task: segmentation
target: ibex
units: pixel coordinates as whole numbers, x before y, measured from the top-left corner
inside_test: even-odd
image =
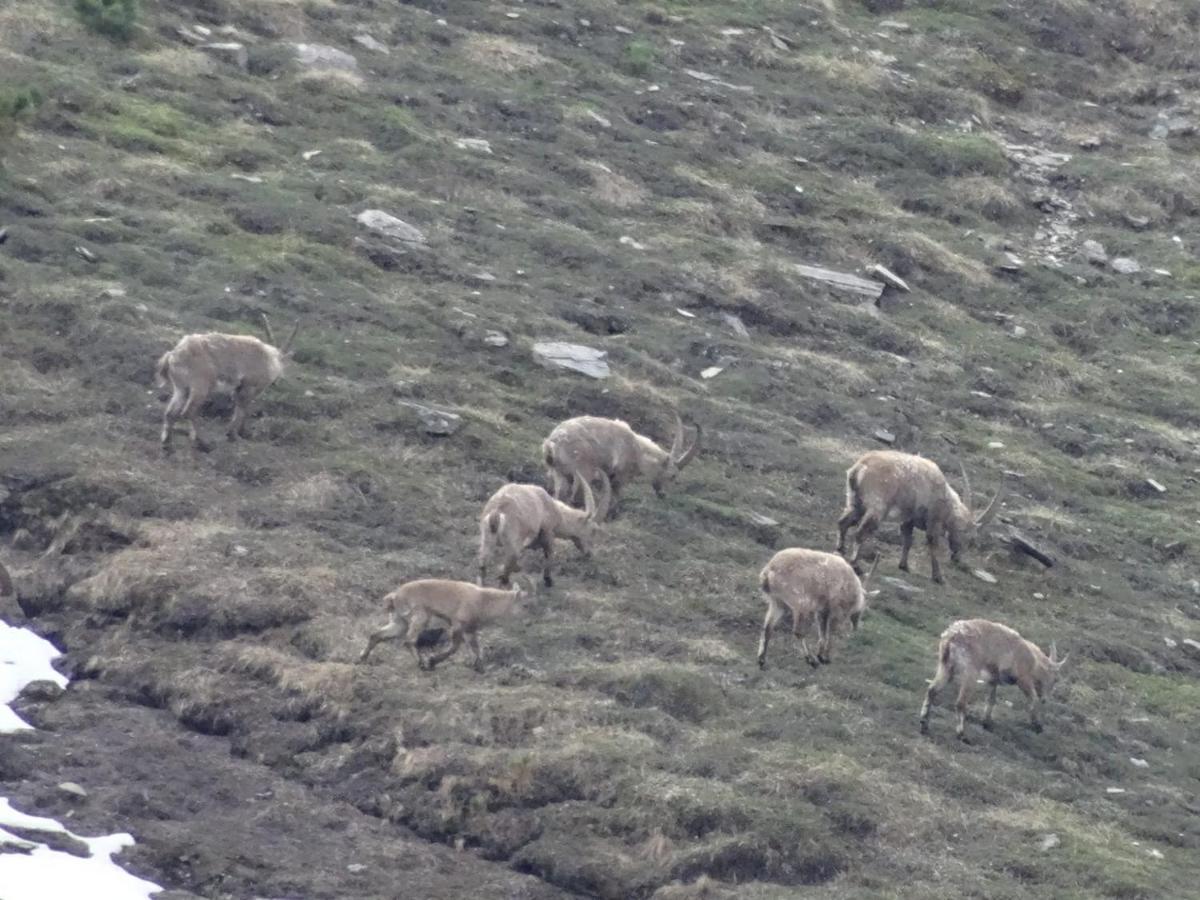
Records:
[[[702,431],[698,423],[692,444],[684,451],[684,425],[676,413],[676,428],[672,447],[668,452],[649,438],[636,432],[624,421],[590,416],[572,418],[557,425],[543,443],[543,456],[556,499],[573,503],[577,484],[599,480],[604,483],[611,498],[610,512],[614,512],[620,492],[627,483],[642,475],[650,476],[655,493],[662,498],[666,486],[695,456],[699,449]]]
[[[963,741],[967,706],[977,680],[981,675],[989,687],[982,727],[990,730],[997,686],[1001,684],[1017,684],[1030,702],[1031,728],[1040,733],[1039,708],[1054,687],[1059,671],[1069,657],[1058,658],[1055,643],[1051,644],[1049,656],[1010,627],[983,619],[954,621],[941,635],[938,651],[938,664],[934,679],[930,682],[920,714],[921,733],[928,733],[928,718],[939,691],[956,677],[960,685],[956,706],[958,717],[956,734]]]
[[[211,333],[187,335],[159,359],[156,370],[156,383],[160,388],[170,384],[173,392],[165,410],[161,439],[163,450],[169,450],[175,422],[182,417],[188,420],[192,446],[197,449],[206,449],[197,432],[197,421],[201,407],[218,385],[231,392],[236,405],[227,430],[229,441],[245,435],[245,419],[250,403],[280,376],[299,324],[295,326],[283,347],[276,348],[269,322],[264,314],[263,319],[270,344],[251,336]]]
[[[861,581],[847,561],[838,555],[810,549],[794,548],[780,551],[769,561],[760,574],[760,585],[768,605],[757,656],[758,666],[765,667],[768,642],[774,629],[789,611],[792,617],[794,635],[800,639],[806,661],[814,667],[830,661],[832,633],[846,621],[856,630],[867,605],[867,587],[878,563],[878,556],[870,573]],[[806,633],[815,618],[818,633],[817,654],[813,655],[806,641]]]
[[[459,650],[465,639],[473,654],[472,666],[482,672],[483,663],[477,635],[478,629],[515,614],[531,595],[531,590],[520,586],[508,591],[478,586],[466,582],[438,579],[424,579],[406,583],[384,597],[391,616],[388,623],[370,635],[358,662],[365,662],[376,644],[404,635],[404,641],[414,655],[419,669],[430,670]],[[433,617],[445,621],[450,627],[450,647],[423,659],[417,646],[417,639]]]
[[[941,536],[945,535],[950,548],[951,560],[961,566],[961,553],[973,541],[978,530],[986,525],[997,511],[1004,488],[1003,481],[992,501],[976,519],[973,514],[970,483],[965,470],[961,468],[964,485],[965,502],[950,486],[938,465],[929,459],[896,451],[872,451],[861,456],[847,472],[847,506],[838,522],[839,534],[837,553],[846,554],[846,532],[855,525],[859,526],[855,536],[856,550],[852,563],[857,572],[865,542],[894,509],[900,516],[902,544],[899,569],[909,571],[908,559],[915,527],[926,531],[933,581],[943,582],[937,554]]]
[[[480,542],[478,554],[479,586],[485,584],[487,564],[499,546],[503,551],[503,562],[499,576],[500,585],[508,587],[510,575],[518,569],[520,552],[530,547],[538,547],[544,552],[543,581],[547,587],[552,586],[551,562],[554,539],[571,540],[583,555],[590,556],[592,540],[607,512],[609,498],[607,491],[598,505],[589,484],[585,480],[583,487],[585,509],[577,510],[555,499],[540,486],[524,484],[508,484],[497,490],[486,503],[480,518]]]

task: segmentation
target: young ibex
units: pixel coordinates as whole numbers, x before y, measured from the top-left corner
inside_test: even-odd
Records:
[[[440,579],[423,579],[407,583],[385,596],[390,615],[388,624],[372,633],[358,661],[364,663],[377,643],[404,635],[404,641],[414,655],[419,669],[430,670],[458,651],[465,639],[473,654],[472,666],[479,672],[483,666],[477,634],[478,629],[515,614],[531,595],[531,591],[520,585],[508,591],[482,587],[465,582]],[[417,647],[417,640],[433,617],[447,622],[450,629],[450,647],[423,659]]]
[[[1042,731],[1038,711],[1055,684],[1059,671],[1068,658],[1058,659],[1055,643],[1051,644],[1049,657],[1013,629],[1001,624],[982,619],[954,621],[941,635],[936,673],[927,690],[920,717],[921,733],[928,733],[928,718],[938,693],[951,680],[957,678],[960,686],[956,707],[958,715],[956,734],[963,741],[967,705],[978,678],[982,676],[989,687],[982,727],[990,730],[997,686],[1001,684],[1017,684],[1030,701],[1031,727],[1038,732]]]
[[[938,465],[929,459],[896,451],[873,451],[862,455],[847,472],[847,505],[838,522],[839,534],[837,553],[846,553],[846,535],[851,526],[859,525],[855,538],[856,550],[852,563],[857,571],[865,542],[894,509],[900,514],[902,545],[899,568],[908,572],[908,557],[915,527],[926,531],[933,581],[943,583],[937,553],[941,536],[945,533],[953,563],[962,566],[961,553],[995,514],[1004,489],[1003,481],[992,501],[976,519],[972,510],[972,498],[969,480],[962,466],[965,502],[950,486]]]
[[[543,443],[543,456],[556,500],[575,502],[576,484],[598,480],[605,484],[611,498],[610,512],[614,511],[622,487],[641,475],[650,476],[655,493],[662,498],[666,486],[695,456],[700,446],[701,427],[695,424],[696,434],[691,446],[684,450],[684,427],[681,418],[675,414],[676,428],[672,447],[668,452],[649,438],[636,432],[625,421],[589,416],[572,418],[557,425]]]
[[[518,569],[520,552],[530,547],[539,547],[544,553],[543,580],[547,587],[552,586],[551,562],[554,539],[571,540],[583,555],[590,556],[592,540],[607,512],[608,497],[607,490],[598,505],[589,484],[585,480],[583,487],[585,509],[577,510],[555,499],[540,486],[525,484],[508,484],[496,491],[485,505],[480,520],[480,542],[478,554],[479,586],[485,584],[487,564],[499,546],[503,551],[503,562],[499,576],[500,585],[508,587],[510,575]]]
[[[878,563],[878,556],[870,573],[861,581],[847,561],[838,555],[809,549],[795,548],[779,551],[760,573],[760,585],[768,605],[757,656],[758,665],[765,668],[767,647],[772,632],[787,612],[791,612],[794,635],[800,639],[805,658],[813,667],[830,662],[831,640],[833,632],[848,620],[855,631],[867,606],[867,587]],[[817,626],[818,639],[816,656],[811,653],[805,637],[814,618]]]
[[[160,388],[170,384],[173,392],[165,410],[160,443],[165,451],[169,449],[175,422],[182,417],[188,420],[193,448],[206,449],[197,432],[197,421],[201,407],[218,385],[231,392],[236,405],[227,430],[229,441],[245,434],[245,419],[250,403],[279,377],[299,325],[295,326],[283,347],[276,348],[269,322],[264,314],[264,323],[270,344],[251,336],[211,333],[187,335],[159,359],[156,369],[156,383]]]

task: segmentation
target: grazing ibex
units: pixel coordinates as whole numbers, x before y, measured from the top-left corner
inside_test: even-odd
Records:
[[[788,612],[792,617],[794,635],[799,638],[806,659],[813,667],[830,662],[831,639],[833,632],[848,620],[855,631],[867,606],[867,587],[878,563],[878,556],[870,573],[861,581],[847,561],[838,555],[809,549],[793,548],[780,551],[769,561],[760,574],[760,585],[768,605],[757,656],[758,665],[765,668],[767,647],[772,632]],[[806,634],[814,618],[817,626],[818,639],[816,656],[811,653],[806,640]]]
[[[701,427],[695,424],[696,434],[691,446],[684,450],[684,425],[676,413],[676,428],[672,447],[668,452],[649,438],[636,432],[624,421],[590,416],[572,418],[557,425],[543,443],[543,456],[556,499],[573,502],[577,484],[597,480],[605,482],[611,497],[610,512],[614,511],[622,487],[641,475],[650,476],[655,493],[662,498],[666,486],[695,456],[700,446]]]
[[[236,405],[227,430],[229,441],[245,434],[245,419],[250,403],[279,377],[299,325],[295,326],[283,347],[276,347],[269,323],[264,314],[264,323],[270,344],[251,336],[211,333],[187,335],[159,359],[156,369],[156,383],[160,388],[170,384],[173,392],[165,410],[161,441],[164,450],[169,449],[175,422],[182,417],[188,420],[192,445],[198,449],[206,449],[197,432],[197,420],[201,408],[215,388],[220,386],[231,392]]]
[[[857,571],[865,542],[894,509],[900,514],[902,545],[899,568],[907,572],[914,527],[926,531],[933,581],[943,583],[937,553],[941,537],[945,533],[953,562],[962,566],[961,553],[973,540],[978,530],[986,525],[997,511],[1004,488],[1003,481],[992,501],[976,519],[973,512],[970,483],[965,470],[961,468],[964,484],[965,502],[950,486],[938,465],[929,459],[896,451],[872,451],[861,456],[847,472],[847,506],[838,522],[839,536],[837,551],[845,555],[847,531],[855,525],[859,526],[855,536],[856,550],[852,563]]]
[[[478,555],[479,585],[485,584],[487,563],[498,547],[502,548],[504,557],[498,582],[507,588],[510,575],[518,569],[520,552],[530,547],[539,547],[544,553],[543,582],[548,587],[552,586],[551,562],[554,539],[571,540],[583,555],[590,556],[592,540],[607,512],[609,498],[607,490],[598,505],[589,483],[583,481],[585,510],[577,510],[555,499],[540,486],[525,484],[508,484],[497,490],[486,503],[480,518],[480,542]]]
[[[954,621],[941,635],[938,651],[938,664],[934,679],[930,682],[920,714],[921,733],[928,733],[928,717],[938,692],[956,677],[960,685],[956,706],[958,717],[956,732],[959,739],[965,740],[964,731],[967,706],[977,680],[981,675],[988,686],[988,695],[982,724],[985,729],[991,728],[997,685],[1016,684],[1028,698],[1032,729],[1038,732],[1042,730],[1037,710],[1054,687],[1060,669],[1068,658],[1058,659],[1055,643],[1051,644],[1049,656],[1010,627],[983,619]]]
[[[483,666],[477,635],[478,629],[515,614],[533,593],[521,585],[508,591],[482,587],[465,582],[440,579],[424,579],[406,583],[384,597],[391,615],[388,624],[372,633],[358,661],[364,663],[377,643],[404,635],[404,641],[414,655],[419,669],[430,670],[460,649],[465,639],[473,654],[472,666],[479,672]],[[423,659],[417,647],[417,640],[432,618],[443,620],[449,625],[451,642],[448,648]]]
[[[15,592],[12,580],[6,568],[0,563],[0,597],[11,595]]]

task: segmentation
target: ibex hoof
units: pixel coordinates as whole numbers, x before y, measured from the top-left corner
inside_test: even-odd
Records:
[[[923,719],[920,722],[919,730],[922,735],[928,735],[929,731],[928,722]]]
[[[959,731],[956,736],[958,740],[962,743],[966,745],[970,745],[971,741],[966,737],[965,733]]]
[[[1031,726],[1032,731],[1039,734],[1043,732],[1043,726],[1039,723],[1033,723]]]
[[[899,570],[908,573],[910,570],[910,565],[906,562],[901,562],[898,566]]]
[[[760,669],[765,669],[766,663],[766,657],[759,657],[757,660],[757,664]]]
[[[819,663],[824,664],[828,664],[831,662],[831,658],[827,655],[818,655],[817,659]]]
[[[994,726],[992,720],[988,719],[981,722],[981,727],[989,732],[993,730]]]
[[[811,657],[807,657],[806,660],[811,667],[815,669],[819,667],[820,663],[818,659]]]

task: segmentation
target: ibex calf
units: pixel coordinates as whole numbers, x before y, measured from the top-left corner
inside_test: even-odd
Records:
[[[813,667],[830,662],[832,633],[846,621],[856,630],[867,605],[866,589],[875,568],[861,581],[847,561],[838,555],[809,549],[795,548],[779,551],[760,573],[760,585],[768,605],[757,656],[758,665],[765,668],[767,647],[773,631],[787,613],[791,613],[794,634],[800,641],[806,659]],[[817,626],[818,642],[815,657],[810,650],[805,636],[814,618]]]
[[[385,596],[390,615],[388,624],[372,633],[358,661],[365,662],[376,644],[404,635],[404,641],[414,655],[419,669],[430,670],[458,651],[465,639],[473,654],[472,666],[482,672],[483,663],[477,635],[478,628],[512,616],[531,594],[521,586],[508,591],[482,587],[465,582],[439,579],[423,579],[407,583]],[[450,647],[423,659],[417,646],[417,638],[433,618],[447,622],[450,630]]]
[[[582,554],[590,556],[592,540],[606,514],[609,499],[607,491],[598,505],[589,484],[583,482],[585,510],[577,510],[555,499],[540,486],[524,484],[508,484],[497,490],[486,503],[480,518],[480,541],[478,555],[479,585],[485,584],[487,563],[499,547],[504,551],[498,583],[508,587],[510,575],[518,569],[520,552],[530,547],[538,547],[544,552],[543,581],[547,587],[552,586],[551,562],[554,539],[570,539]]]
[[[861,456],[847,472],[847,506],[838,522],[839,534],[837,553],[846,553],[846,533],[855,525],[859,526],[855,536],[856,550],[852,563],[857,571],[865,542],[894,509],[900,516],[902,544],[899,568],[907,572],[914,527],[925,531],[930,555],[933,581],[943,583],[937,552],[943,533],[949,544],[952,562],[962,566],[961,553],[995,514],[1004,488],[1003,482],[994,499],[978,517],[974,518],[969,478],[963,468],[965,502],[950,486],[938,465],[929,459],[896,451],[872,451]]]
[[[282,349],[275,346],[269,323],[263,316],[270,344],[251,336],[214,333],[186,335],[178,344],[159,359],[156,369],[156,382],[159,388],[171,384],[172,395],[165,409],[161,440],[164,450],[169,449],[175,422],[181,418],[187,418],[192,446],[200,450],[206,447],[197,434],[197,421],[201,407],[218,385],[231,392],[236,405],[227,430],[229,441],[245,434],[245,420],[250,403],[279,377],[298,328],[298,322]]]
[[[650,477],[656,494],[662,498],[666,485],[697,455],[702,429],[696,424],[696,434],[691,446],[684,450],[684,425],[676,414],[676,429],[671,450],[665,450],[649,438],[636,432],[625,421],[589,416],[572,418],[557,425],[543,443],[543,456],[556,499],[573,502],[577,484],[599,480],[605,483],[611,497],[610,512],[614,511],[619,493],[629,482],[642,475]]]
[[[956,732],[959,739],[965,740],[964,731],[967,707],[977,680],[981,675],[988,685],[988,696],[982,726],[990,730],[997,686],[1001,684],[1016,684],[1028,698],[1032,729],[1040,733],[1039,707],[1054,687],[1059,671],[1068,658],[1057,658],[1056,646],[1052,643],[1049,656],[1010,627],[983,619],[954,621],[941,635],[938,652],[938,664],[934,679],[930,682],[920,714],[921,733],[928,733],[928,718],[939,691],[956,677],[960,685],[956,706],[958,717]]]

